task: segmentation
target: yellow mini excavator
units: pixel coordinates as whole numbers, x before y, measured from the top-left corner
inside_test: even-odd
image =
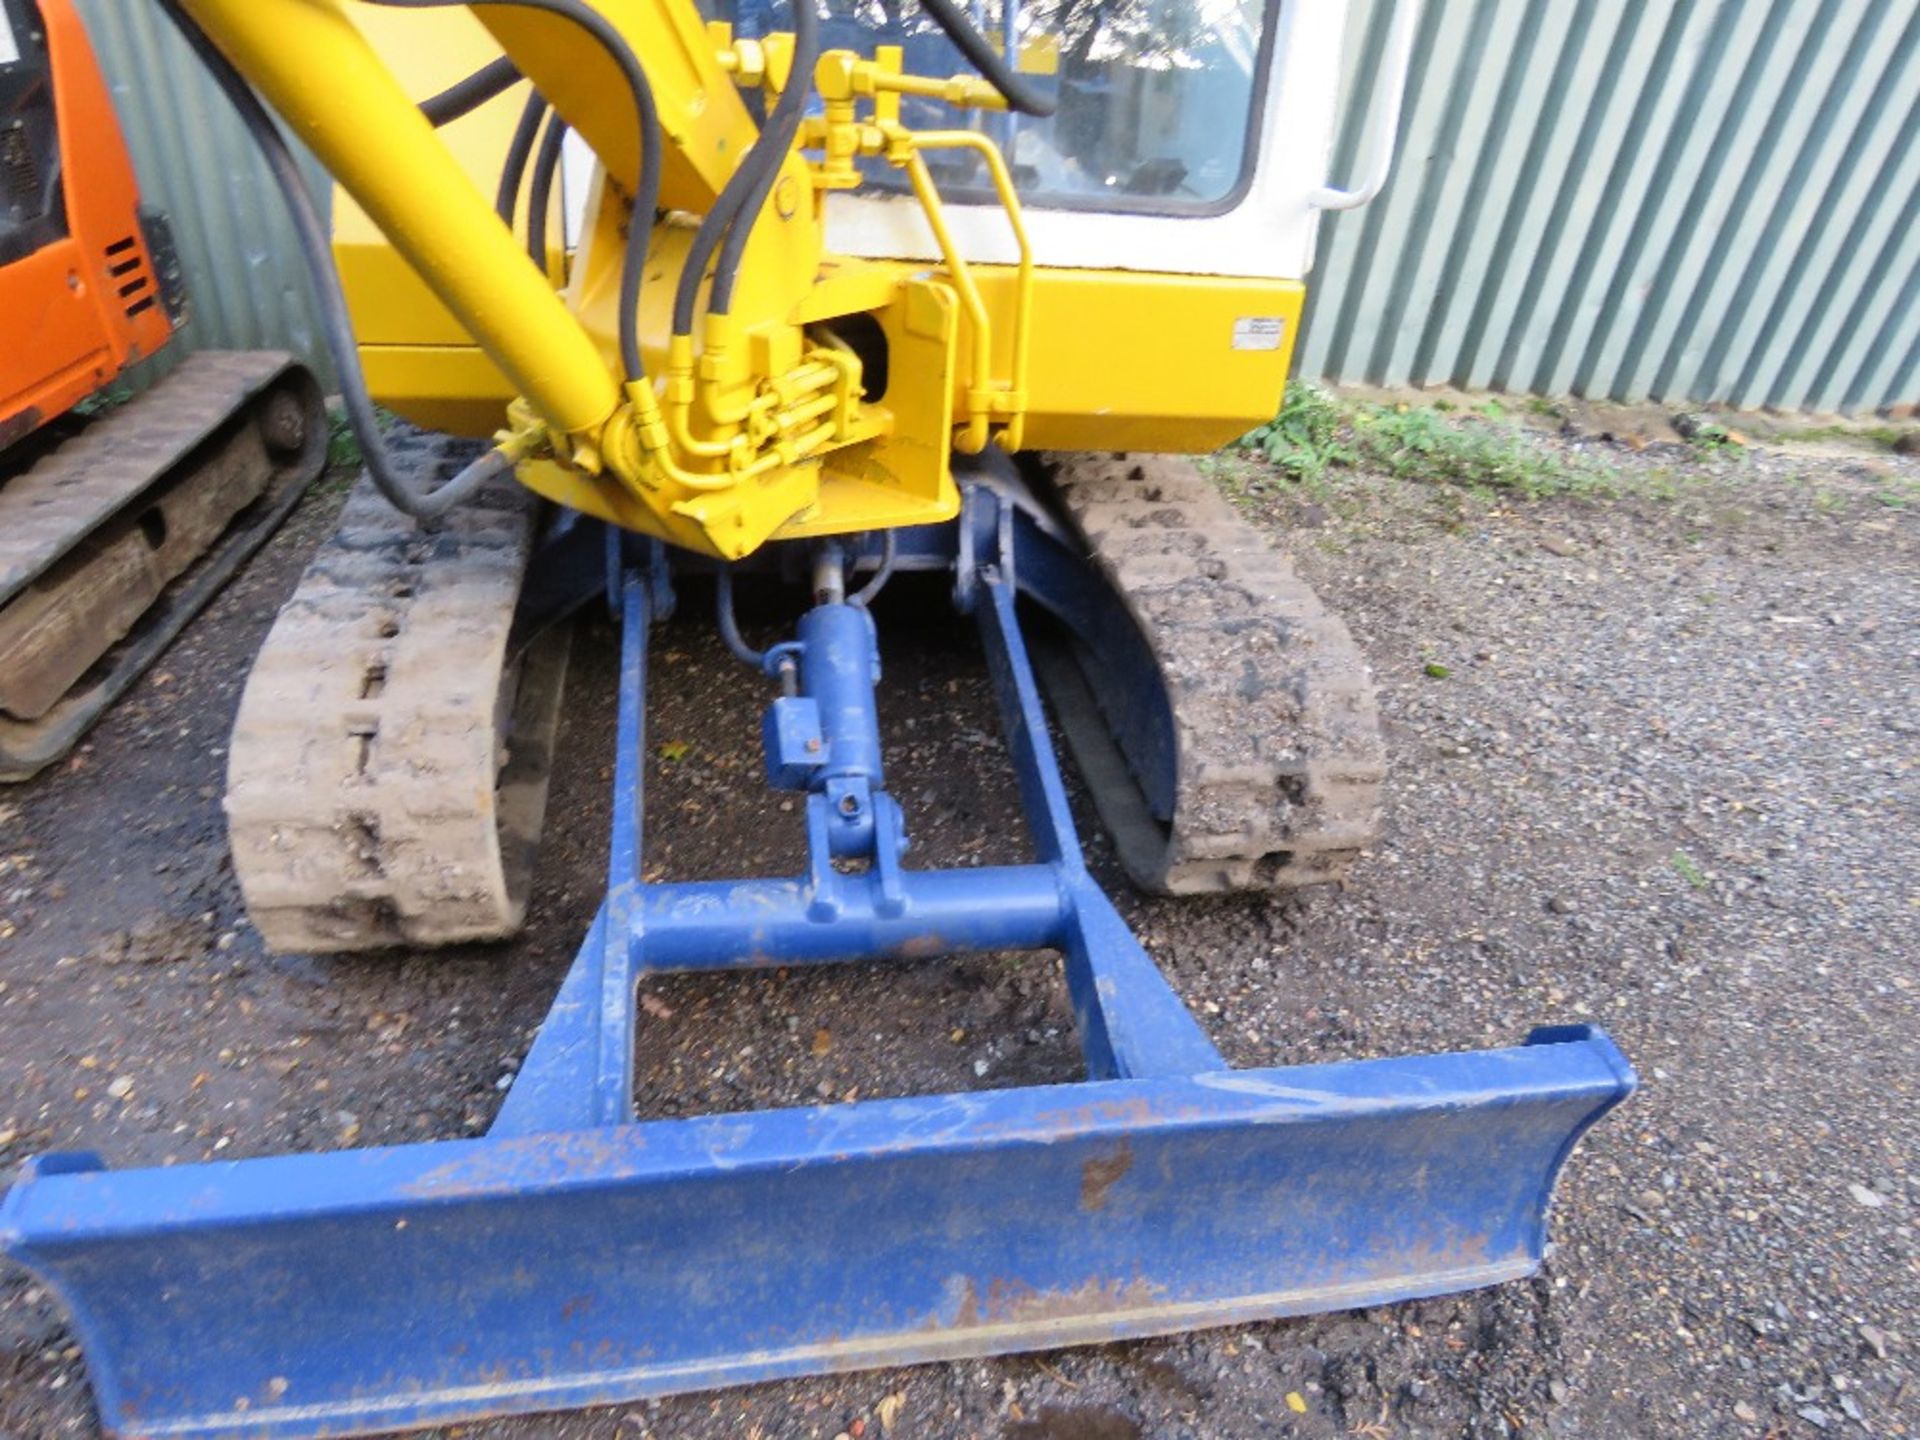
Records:
[[[621,621],[609,871],[600,911],[485,1137],[130,1172],[83,1153],[37,1157],[0,1208],[0,1243],[71,1308],[106,1425],[129,1435],[310,1437],[402,1428],[806,1373],[1083,1343],[1433,1294],[1528,1275],[1539,1265],[1552,1186],[1576,1139],[1635,1084],[1621,1053],[1594,1027],[1541,1028],[1510,1049],[1232,1070],[1088,874],[1049,731],[1059,727],[1130,878],[1157,893],[1286,890],[1340,880],[1374,833],[1384,759],[1368,672],[1347,630],[1187,461],[1272,415],[1288,374],[1319,210],[1364,202],[1391,161],[1392,114],[1354,190],[1327,185],[1345,13],[1307,0],[481,0],[163,0],[270,160],[301,234],[368,473],[267,639],[240,704],[226,797],[235,863],[251,916],[270,946],[310,953],[491,939],[522,923],[574,611],[607,602]],[[932,958],[966,949],[1062,955],[1087,1076],[1066,1084],[641,1122],[633,1109],[635,983],[646,973]],[[640,863],[648,629],[688,594],[711,595],[718,631],[768,698],[761,734],[768,784],[798,796],[809,861],[791,878],[650,882]],[[940,572],[978,627],[1029,825],[1030,863],[952,868],[908,865],[909,813],[886,788],[873,597],[903,570]],[[791,638],[756,651],[733,619],[734,580],[754,570],[800,592]],[[271,111],[336,177],[330,235]],[[1412,4],[1401,1],[1379,95],[1397,97],[1412,45]],[[383,434],[376,398],[408,422]]]

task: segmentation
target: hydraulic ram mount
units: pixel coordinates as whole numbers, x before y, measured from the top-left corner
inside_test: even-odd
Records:
[[[790,879],[645,884],[639,863],[647,632],[671,593],[659,564],[622,560],[610,580],[623,625],[611,875],[605,902],[486,1138],[119,1173],[87,1154],[34,1160],[0,1209],[0,1245],[62,1297],[86,1353],[104,1425],[119,1435],[311,1437],[360,1433],[567,1407],[799,1374],[1062,1346],[1432,1295],[1528,1275],[1540,1264],[1551,1187],[1579,1135],[1634,1088],[1633,1072],[1607,1036],[1590,1026],[1540,1030],[1512,1049],[1255,1070],[1231,1070],[1087,873],[1015,607],[1022,592],[1067,622],[1100,584],[1037,511],[1001,485],[971,483],[961,523],[899,535],[902,565],[955,567],[958,601],[977,617],[1038,858],[1028,866],[907,870],[902,814],[885,790],[873,696],[879,658],[867,609],[841,598],[829,555],[795,641],[765,658],[786,689],[765,723],[770,780],[806,792],[810,871]],[[1010,949],[1063,953],[1088,1075],[1079,1083],[636,1123],[632,1103],[636,979],[648,970],[737,969]]]

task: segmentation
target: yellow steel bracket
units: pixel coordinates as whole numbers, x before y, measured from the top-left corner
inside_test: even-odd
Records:
[[[941,79],[903,74],[901,47],[880,46],[871,61],[845,50],[827,52],[816,65],[815,87],[823,102],[823,115],[808,119],[801,132],[801,148],[822,152],[814,167],[815,184],[824,190],[851,189],[863,182],[855,161],[863,155],[878,155],[905,172],[929,225],[972,329],[966,427],[954,440],[955,448],[971,454],[983,450],[996,433],[1007,450],[1019,450],[1023,443],[1033,279],[1032,249],[1010,172],[999,146],[985,135],[969,130],[915,131],[900,123],[900,97],[911,95],[942,100],[957,108],[1005,109],[1005,100],[986,81],[968,75]],[[1009,378],[1004,384],[993,377],[993,321],[974,274],[954,238],[937,188],[921,152],[938,149],[967,149],[977,152],[987,164],[998,200],[1006,214],[1018,251]],[[871,117],[863,122],[856,107],[859,100],[870,101]]]

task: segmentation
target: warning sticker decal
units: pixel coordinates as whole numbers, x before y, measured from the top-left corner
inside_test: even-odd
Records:
[[[1276,316],[1237,317],[1233,329],[1232,349],[1246,351],[1272,351],[1280,348],[1285,329],[1285,318]]]

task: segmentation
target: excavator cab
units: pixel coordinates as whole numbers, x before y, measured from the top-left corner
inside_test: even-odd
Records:
[[[485,1137],[121,1172],[89,1153],[38,1157],[0,1207],[0,1243],[69,1307],[107,1426],[130,1435],[314,1437],[423,1426],[803,1374],[1080,1344],[1426,1296],[1530,1275],[1542,1260],[1552,1187],[1581,1135],[1635,1086],[1627,1060],[1595,1027],[1543,1027],[1510,1048],[1235,1070],[1132,932],[1086,862],[1052,735],[1062,733],[1131,882],[1156,893],[1286,892],[1347,881],[1376,832],[1385,759],[1370,678],[1354,637],[1188,459],[1271,415],[1285,381],[1319,209],[1365,198],[1326,184],[1342,15],[1310,0],[1111,0],[960,8],[953,0],[695,7],[687,0],[538,0],[396,11],[339,0],[160,0],[221,82],[288,188],[370,468],[264,645],[235,722],[227,801],[236,873],[266,943],[302,953],[426,946],[510,935],[522,922],[573,612],[606,603],[620,619],[616,711],[567,732],[610,751],[613,817],[603,903]],[[1060,955],[1085,1068],[1074,1082],[644,1121],[634,1111],[636,985],[647,974],[861,963],[930,964],[961,951]],[[643,862],[648,658],[654,625],[697,602],[764,697],[764,778],[792,797],[808,860],[796,875],[658,881]],[[978,630],[1027,824],[1030,859],[996,867],[920,863],[913,805],[889,790],[879,696],[884,588],[903,570],[938,573]],[[734,622],[733,583],[752,572],[790,585],[792,632],[757,650]],[[266,105],[290,119],[339,181],[330,244]],[[553,245],[554,181],[571,142],[595,157],[570,244]],[[371,398],[466,436],[373,428]]]
[[[1183,2],[1128,5],[998,3],[976,9],[973,21],[1054,106],[1052,115],[1000,114],[982,121],[1011,167],[1016,188],[1026,209],[1079,209],[1111,214],[1193,215],[1230,208],[1251,181],[1257,150],[1255,88],[1267,72],[1268,4],[1206,5]],[[966,69],[965,57],[932,19],[912,6],[829,4],[823,26],[826,45],[866,54],[881,45],[898,46],[910,73],[947,75]],[[955,202],[992,203],[992,191],[976,155],[945,157],[935,170]],[[776,28],[770,6],[711,6],[712,17],[731,21],[737,33],[766,33]],[[901,105],[904,124],[929,130],[945,123],[939,99],[911,96]],[[862,167],[877,188],[901,190],[884,164]]]

